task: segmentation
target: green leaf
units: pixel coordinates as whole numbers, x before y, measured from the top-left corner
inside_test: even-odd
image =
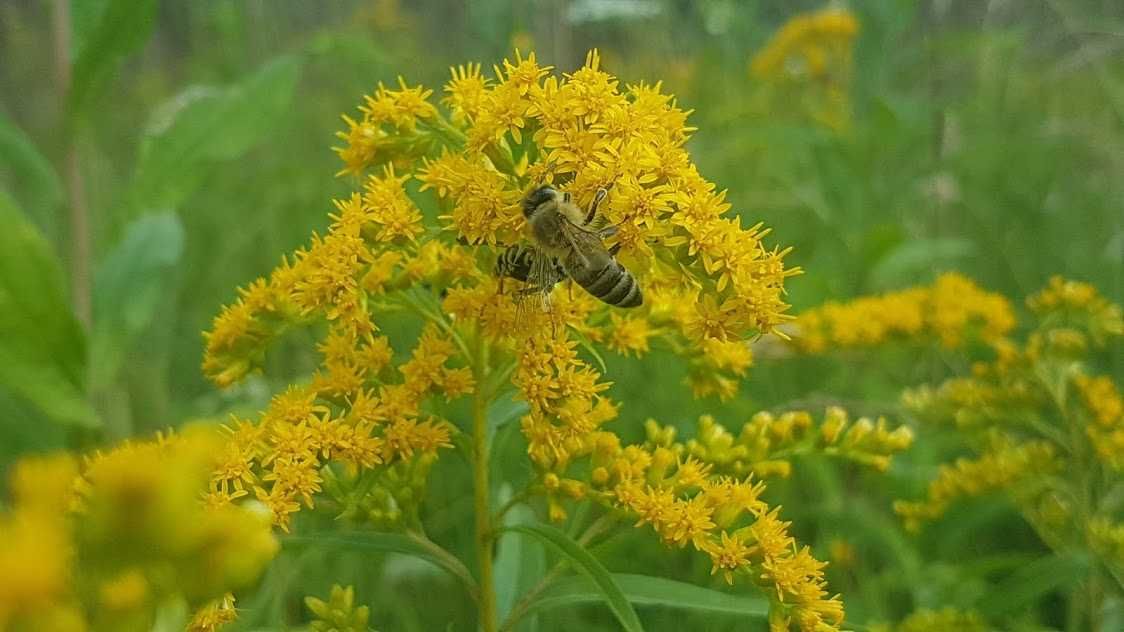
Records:
[[[632,604],[644,606],[656,606],[700,612],[763,619],[768,618],[769,602],[766,598],[735,595],[691,584],[658,577],[633,574],[614,574],[612,578]],[[603,599],[601,592],[585,576],[575,576],[562,579],[552,584],[529,609],[527,613],[596,602]]]
[[[1086,555],[1073,553],[1047,556],[1023,566],[980,598],[975,607],[980,613],[989,618],[1000,618],[1017,612],[1033,603],[1043,596],[1059,589],[1068,589],[1082,581],[1089,574],[1091,563]]]
[[[614,578],[590,552],[556,528],[541,524],[524,524],[502,528],[501,532],[514,532],[532,536],[546,544],[561,554],[590,579],[600,599],[605,601],[623,628],[629,632],[638,632],[643,630],[636,612]]]
[[[396,533],[361,532],[345,533],[317,534],[302,536],[285,536],[280,539],[284,548],[302,548],[309,547],[342,549],[375,553],[395,553],[407,555],[427,561],[448,572],[462,582],[475,599],[478,590],[475,580],[465,566],[451,554],[423,537]]]
[[[0,111],[0,163],[11,180],[8,184],[19,183],[18,193],[22,193],[24,205],[35,217],[45,221],[53,214],[63,198],[62,188],[59,178],[50,163],[40,152],[28,136]]]
[[[514,399],[514,390],[506,395],[498,398],[490,404],[487,414],[489,428],[492,432],[521,417],[529,411],[529,405],[525,401]]]
[[[494,566],[498,617],[501,621],[506,619],[520,595],[530,590],[546,571],[545,552],[541,544],[534,540],[523,538],[509,538],[500,543]],[[535,522],[535,514],[531,508],[520,503],[511,508],[504,516],[504,525],[527,524]],[[508,500],[512,493],[510,486],[505,486],[497,500],[502,504]]]
[[[188,88],[153,112],[140,148],[136,172],[128,200],[133,208],[178,208],[185,199],[200,186],[217,163],[239,157],[269,133],[280,133],[278,122],[288,110],[300,74],[301,58],[280,57],[234,85],[221,88],[197,86]]]
[[[142,217],[129,226],[123,239],[110,253],[98,268],[95,278],[93,304],[94,324],[91,342],[92,371],[91,382],[94,388],[106,385],[113,379],[131,342],[151,324],[161,299],[167,295],[171,280],[183,251],[184,230],[177,216],[171,212]]]
[[[976,247],[972,241],[962,238],[935,238],[931,239],[910,239],[902,243],[891,251],[874,266],[870,273],[870,285],[877,289],[899,288],[919,278],[932,278],[933,272],[954,267],[957,262],[975,253]]]
[[[86,343],[82,328],[73,315],[66,298],[64,279],[60,263],[48,244],[5,193],[0,194],[0,269],[0,385],[29,401],[47,417],[59,424],[92,427],[99,426],[99,420],[85,398]]]
[[[147,41],[153,27],[157,4],[155,0],[110,0],[90,32],[84,36],[84,42],[75,59],[70,87],[67,96],[69,114],[73,117],[80,117],[90,106],[98,94],[106,88],[122,61]]]

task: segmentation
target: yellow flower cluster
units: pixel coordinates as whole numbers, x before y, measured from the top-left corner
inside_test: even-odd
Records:
[[[330,331],[322,346],[324,365],[311,384],[276,401],[255,428],[239,421],[233,429],[232,468],[216,479],[216,502],[253,492],[272,508],[279,525],[319,488],[317,469],[335,453],[347,462],[368,467],[445,443],[444,424],[416,422],[420,402],[436,391],[451,397],[472,391],[474,380],[461,335],[431,336],[420,343],[400,385],[386,378],[391,352],[374,319],[379,307],[414,310],[445,332],[459,322],[476,321],[489,343],[511,352],[528,332],[554,331],[553,339],[526,344],[520,351],[514,382],[534,406],[525,424],[535,455],[558,450],[566,435],[578,435],[615,416],[615,407],[600,397],[595,372],[575,354],[575,336],[602,342],[623,353],[643,354],[656,334],[694,361],[696,393],[732,396],[752,359],[743,337],[772,330],[784,320],[783,280],[799,270],[784,269],[782,251],[765,249],[762,227],[741,228],[721,193],[697,173],[683,145],[690,133],[685,113],[655,86],[637,85],[622,91],[593,52],[583,68],[559,80],[531,56],[504,62],[493,80],[483,78],[478,64],[457,68],[445,89],[448,118],[428,102],[429,91],[400,82],[398,90],[382,86],[360,106],[361,120],[348,119],[340,153],[346,172],[359,175],[380,164],[385,168],[363,177],[363,192],[337,202],[328,233],[241,292],[240,300],[221,311],[207,337],[204,371],[221,386],[233,383],[260,365],[269,344],[290,327],[326,320]],[[518,242],[525,222],[517,206],[530,187],[550,181],[586,204],[600,187],[608,190],[603,219],[616,226],[620,255],[645,289],[646,306],[628,318],[613,313],[579,289],[575,298],[554,293],[549,319],[499,291],[490,271],[494,251],[460,244],[504,245]],[[444,212],[435,228],[428,225],[406,189],[411,177],[436,194]],[[270,454],[298,442],[305,447],[275,459]]]
[[[863,297],[844,303],[828,303],[800,314],[794,324],[792,344],[800,352],[812,354],[824,353],[832,350],[875,346],[898,340],[909,342],[935,340],[945,347],[957,348],[974,333],[985,341],[998,341],[1015,328],[1016,322],[1011,305],[1003,296],[982,290],[971,280],[957,273],[944,273],[930,286],[923,286],[876,296]]]
[[[662,427],[652,419],[646,423],[647,446],[669,449],[677,458],[690,457],[712,466],[716,473],[743,477],[749,474],[764,478],[774,476],[787,477],[791,472],[791,458],[802,455],[817,454],[846,459],[884,471],[889,467],[892,455],[908,449],[914,436],[908,427],[902,426],[890,430],[884,418],[873,421],[865,417],[851,422],[846,411],[838,407],[829,407],[818,424],[807,411],[791,411],[778,415],[763,411],[756,414],[742,426],[737,437],[707,414],[698,419],[696,436],[684,443],[675,441],[676,429],[670,426]]]
[[[1012,495],[1027,518],[1051,546],[1065,546],[1072,534],[1088,531],[1087,517],[1097,508],[1074,506],[1081,495],[1066,485],[1084,486],[1082,475],[1109,485],[1124,464],[1124,399],[1110,376],[1091,377],[1087,373],[1092,347],[1107,344],[1109,336],[1119,333],[1119,308],[1101,297],[1092,286],[1055,277],[1046,288],[1027,301],[1038,322],[1022,344],[1003,338],[989,340],[995,359],[973,364],[970,376],[953,377],[936,387],[925,386],[905,392],[903,402],[923,419],[952,424],[976,455],[941,467],[923,502],[899,502],[894,507],[911,529],[942,514],[956,498],[1003,490]],[[1074,476],[1074,481],[1052,475],[1056,472]]]
[[[283,529],[301,505],[311,507],[325,491],[344,516],[386,525],[417,508],[403,507],[405,497],[418,499],[436,449],[449,444],[452,425],[429,415],[436,397],[472,397],[474,468],[486,468],[486,408],[512,386],[530,408],[520,422],[552,519],[564,516],[564,499],[593,498],[640,514],[669,542],[692,545],[711,556],[720,571],[745,575],[774,594],[777,620],[807,630],[838,629],[843,604],[827,595],[820,562],[796,546],[774,511],[757,498],[762,485],[711,474],[698,459],[676,465],[674,474],[646,468],[669,451],[621,446],[617,437],[601,428],[619,413],[600,372],[588,362],[599,344],[624,355],[644,355],[657,343],[689,360],[695,394],[731,397],[753,360],[746,339],[772,331],[785,321],[784,280],[800,271],[783,266],[787,249],[765,247],[766,228],[742,226],[719,190],[699,174],[684,146],[691,132],[685,112],[657,84],[621,87],[593,51],[579,70],[557,77],[531,55],[504,61],[489,78],[474,64],[454,68],[439,110],[423,87],[378,87],[341,132],[343,172],[357,178],[362,190],[336,203],[329,229],[222,310],[206,336],[205,373],[220,386],[232,384],[260,366],[271,343],[291,327],[324,326],[321,367],[308,383],[278,394],[256,423],[236,419],[228,429],[231,439],[212,480],[211,502],[221,506],[245,497],[260,499]],[[622,313],[564,282],[550,294],[528,297],[527,284],[492,274],[500,248],[528,242],[520,201],[541,184],[551,184],[585,207],[604,188],[600,224],[616,227],[610,242],[644,291],[644,306]],[[427,323],[408,360],[399,363],[379,324],[391,312],[405,312]],[[866,422],[835,438],[876,454],[875,440],[885,429]],[[487,511],[487,472],[474,471],[476,503]],[[572,465],[581,458],[598,462],[591,481],[578,480]],[[387,478],[400,482],[409,493],[379,488]],[[481,565],[489,566],[490,546],[482,539]],[[487,520],[476,525],[478,538],[487,538]]]
[[[796,15],[783,25],[750,61],[751,76],[783,88],[800,87],[804,93],[796,96],[812,100],[809,106],[814,117],[830,127],[838,129],[846,126],[849,115],[847,92],[852,74],[852,47],[860,27],[855,16],[845,9],[828,7],[817,11]]]
[[[1065,279],[1060,276],[1054,276],[1049,281],[1048,285],[1039,292],[1027,298],[1027,305],[1047,326],[1054,327],[1072,326],[1089,333],[1095,344],[1103,344],[1109,337],[1124,335],[1124,314],[1119,306],[1102,297],[1095,287],[1089,284]]]
[[[637,445],[622,447],[616,435],[600,432],[587,437],[591,483],[548,476],[544,482],[549,492],[558,490],[569,495],[585,494],[587,488],[594,496],[637,518],[637,526],[650,525],[667,546],[689,546],[711,557],[712,573],[720,573],[729,584],[740,576],[763,587],[772,597],[771,624],[775,630],[797,629],[806,632],[837,629],[844,617],[843,605],[838,596],[829,596],[822,571],[826,564],[815,559],[807,547],[799,548],[788,532],[789,523],[780,519],[780,507],[771,508],[761,498],[765,483],[717,473],[711,465],[692,457],[679,457],[670,449],[663,447],[652,449]]]
[[[314,632],[377,632],[367,626],[370,612],[368,606],[355,607],[355,594],[353,586],[349,586],[345,588],[339,585],[333,585],[331,589],[328,602],[312,596],[305,597],[306,605],[315,617],[310,626]]]
[[[896,501],[893,508],[903,519],[907,529],[917,531],[923,523],[940,517],[955,500],[965,497],[971,497],[999,491],[1019,491],[1019,485],[1029,479],[1046,475],[1059,469],[1055,446],[1045,441],[1014,442],[1005,437],[994,437],[993,444],[976,459],[960,458],[954,464],[940,466],[937,476],[929,485],[927,499],[918,502]]]
[[[96,453],[81,463],[67,455],[31,458],[18,463],[12,474],[12,509],[0,517],[0,536],[5,544],[0,553],[0,630],[50,630],[60,632],[150,630],[159,606],[177,598],[202,611],[191,629],[210,632],[223,620],[213,601],[233,611],[226,592],[252,584],[279,548],[270,531],[269,518],[261,509],[232,507],[208,508],[201,499],[220,439],[212,432],[201,429],[144,443],[127,443],[107,453]]]
[[[423,478],[438,448],[450,447],[450,428],[445,421],[422,417],[418,404],[438,379],[444,383],[466,378],[458,371],[444,366],[447,341],[428,328],[421,338],[412,358],[399,368],[405,379],[402,383],[385,382],[376,393],[360,377],[354,390],[341,390],[329,374],[319,374],[308,387],[295,386],[276,396],[256,423],[236,418],[226,429],[229,436],[212,476],[208,502],[213,506],[224,506],[251,495],[269,509],[274,523],[287,532],[292,514],[314,504],[313,496],[321,491],[325,476],[354,483],[358,477],[376,466],[389,467],[403,463],[412,468],[421,465]],[[340,474],[321,469],[333,462],[344,469]],[[328,361],[326,366],[353,361],[336,357]],[[465,387],[463,380],[451,392],[462,395]],[[331,336],[325,346],[333,344]]]
[[[1092,420],[1086,426],[1085,430],[1099,458],[1108,465],[1119,470],[1124,468],[1124,398],[1111,378],[1107,376],[1092,377],[1079,375],[1073,378],[1082,402]]]

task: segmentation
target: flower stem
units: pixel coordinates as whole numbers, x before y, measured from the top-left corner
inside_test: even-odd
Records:
[[[477,387],[473,397],[473,464],[475,532],[475,543],[479,569],[479,628],[484,632],[497,632],[497,617],[493,562],[494,544],[491,506],[490,502],[489,457],[487,412],[489,403],[488,389],[484,388],[489,374],[488,343],[477,334],[473,365]]]
[[[71,293],[77,318],[88,329],[91,325],[91,268],[90,221],[77,145],[75,126],[64,120],[61,126],[67,132],[63,169],[69,214]],[[72,116],[67,110],[67,101],[72,71],[70,50],[72,37],[71,26],[70,3],[65,0],[55,0],[52,4],[53,35],[55,51],[55,73],[63,116]]]

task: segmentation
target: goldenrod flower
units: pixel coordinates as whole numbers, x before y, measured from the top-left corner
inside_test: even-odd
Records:
[[[987,342],[998,342],[1015,328],[1016,322],[1010,302],[1000,295],[984,291],[968,278],[956,273],[944,273],[933,284],[875,296],[862,297],[846,303],[828,303],[800,314],[793,326],[792,345],[803,353],[819,354],[839,349],[876,346],[894,341],[911,342],[935,341],[947,348],[957,348],[974,335]]]
[[[228,428],[231,444],[212,475],[210,499],[213,505],[257,499],[269,509],[276,525],[287,530],[300,508],[330,506],[340,518],[392,529],[415,523],[428,469],[458,429],[431,414],[433,398],[472,397],[475,423],[486,427],[482,415],[509,381],[529,409],[520,421],[536,476],[531,490],[543,492],[550,517],[560,520],[575,500],[590,499],[632,514],[668,544],[704,552],[729,582],[740,576],[772,592],[793,625],[803,630],[837,629],[843,618],[841,602],[827,593],[820,564],[787,535],[787,525],[759,498],[764,486],[748,475],[785,457],[767,449],[759,462],[727,467],[667,446],[625,446],[604,427],[621,412],[604,377],[583,351],[599,343],[629,356],[662,345],[689,359],[696,393],[732,396],[752,363],[748,339],[774,331],[787,320],[783,282],[801,271],[783,265],[789,249],[768,245],[763,225],[744,227],[721,191],[698,172],[684,146],[692,131],[685,112],[658,83],[624,86],[603,68],[595,50],[580,69],[558,77],[533,54],[503,61],[487,79],[476,64],[455,68],[444,90],[443,111],[428,104],[429,90],[400,81],[397,90],[379,86],[340,133],[343,168],[362,190],[335,202],[329,228],[218,314],[208,338],[203,371],[222,387],[260,367],[270,344],[289,328],[320,325],[322,362],[308,383],[276,395],[255,425],[235,419]],[[549,182],[586,207],[601,188],[607,191],[599,222],[617,227],[611,243],[650,299],[626,315],[563,283],[547,297],[514,279],[497,280],[492,272],[498,249],[527,241],[520,203],[532,188]],[[803,427],[769,435],[771,445],[829,450],[878,465],[909,440],[874,422],[859,423],[827,440]],[[405,311],[426,323],[411,350],[395,348],[379,332],[388,313]],[[698,381],[708,371],[718,383]],[[419,211],[437,206],[436,217]]]

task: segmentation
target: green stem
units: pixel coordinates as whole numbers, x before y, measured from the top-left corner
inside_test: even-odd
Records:
[[[491,517],[487,410],[489,405],[489,396],[482,387],[487,381],[489,370],[488,345],[478,333],[473,358],[473,366],[477,387],[473,397],[473,461],[475,532],[475,545],[479,569],[479,627],[484,632],[497,632],[497,616],[493,561],[494,553],[494,535]]]
[[[64,119],[61,129],[67,130],[63,167],[63,172],[69,213],[71,292],[77,319],[89,330],[92,322],[92,277],[91,220],[85,192],[84,180],[78,152],[76,126]],[[72,78],[71,42],[72,38],[70,3],[65,0],[54,0],[52,4],[52,21],[57,89],[60,96],[60,110],[64,116],[73,116],[73,112],[67,112],[67,97]]]
[[[461,561],[446,550],[432,541],[422,533],[407,530],[407,536],[431,553],[444,569],[448,571],[460,580],[473,600],[479,602],[479,589],[471,574]]]

